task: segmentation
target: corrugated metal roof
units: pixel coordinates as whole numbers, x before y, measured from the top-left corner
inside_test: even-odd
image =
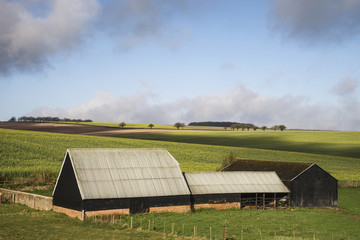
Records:
[[[247,172],[236,171],[231,172],[205,172],[185,173],[186,180],[190,188],[191,193],[195,195],[202,194],[210,194],[233,193],[288,193],[289,191],[279,178],[275,172],[258,172],[260,171],[253,172],[245,171]]]
[[[68,149],[67,153],[69,154],[75,173],[82,199],[125,198],[162,196],[189,195],[190,193],[178,163],[168,151],[164,149],[136,149]]]
[[[275,171],[281,180],[291,180],[309,168],[314,163],[292,162],[268,161],[258,160],[238,159],[238,160],[222,169],[221,171]]]

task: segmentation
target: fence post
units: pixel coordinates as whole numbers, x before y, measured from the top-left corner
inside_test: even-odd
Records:
[[[85,210],[82,210],[81,215],[81,220],[84,221],[85,219]]]
[[[182,238],[184,238],[184,224],[182,224]]]
[[[265,193],[263,193],[263,205],[262,203],[263,207],[263,210],[265,210]]]
[[[274,207],[276,210],[276,193],[274,193]]]
[[[258,193],[256,193],[256,197],[255,201],[256,209],[258,209]]]
[[[227,239],[226,238],[226,227],[224,227],[223,238],[223,240]]]

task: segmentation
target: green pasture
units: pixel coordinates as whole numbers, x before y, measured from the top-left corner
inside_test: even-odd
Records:
[[[119,128],[119,126],[120,122],[114,122],[116,123],[110,122],[59,122],[57,123],[68,124],[86,125],[91,126],[99,126],[104,127]],[[225,129],[221,127],[201,126],[185,126],[182,130],[182,128],[179,129],[180,131],[185,130],[198,130],[217,131],[221,131]],[[124,129],[151,129],[147,126],[151,123],[126,123]],[[177,129],[177,128],[172,125],[158,124],[154,124],[153,122],[154,126],[153,129],[178,130]]]
[[[211,145],[261,149],[276,150],[294,152],[310,153],[345,157],[360,158],[360,132],[326,131],[267,131],[257,130],[243,131],[217,131],[181,132],[176,132],[156,134],[126,135],[119,136],[124,137],[137,139],[158,140],[170,142],[174,142],[191,143]]]
[[[120,122],[58,122],[64,124],[74,124],[81,125],[96,126],[106,127],[115,128],[120,128],[119,126]],[[124,129],[151,129],[147,126],[151,123],[126,123]],[[176,130],[176,128],[172,125],[153,124],[154,125],[153,129],[167,129]]]
[[[47,171],[57,176],[67,148],[165,148],[177,159],[183,171],[215,171],[221,163],[223,156],[228,155],[231,151],[239,158],[263,160],[289,161],[306,162],[314,162],[328,171],[339,180],[350,181],[360,181],[360,158],[333,155],[308,153],[304,152],[284,151],[248,147],[222,146],[221,142],[225,140],[219,140],[219,146],[201,143],[187,143],[171,141],[167,141],[119,138],[109,137],[101,137],[50,133],[0,129],[0,178],[23,177],[27,177],[42,171]],[[174,138],[178,139],[182,136],[190,136],[184,132],[183,135],[178,134],[174,134]],[[215,132],[221,135],[229,133]],[[195,134],[212,134],[207,132]],[[172,136],[165,133],[164,136]],[[194,136],[194,132],[189,135]],[[354,140],[349,145],[353,144]]]
[[[83,222],[52,211],[39,211],[17,204],[0,204],[0,239],[37,239],[41,238],[54,239],[174,239],[183,239],[183,236],[192,239],[195,227],[198,239],[210,239],[210,227],[212,239],[222,239],[224,229],[237,239],[303,239],[318,239],[322,240],[335,239],[357,239],[360,234],[360,197],[360,188],[341,188],[339,192],[339,209],[321,208],[299,208],[271,210],[245,210],[233,209],[217,211],[210,209],[201,209],[194,213],[168,213],[127,215],[110,217],[92,217]],[[131,222],[133,228],[130,230]]]
[[[95,239],[164,239],[162,234],[155,232],[138,231],[135,229],[123,228],[116,226],[112,226],[108,224],[86,224],[79,220],[70,218],[64,214],[56,213],[52,211],[43,211],[35,210],[19,204],[0,204],[0,239],[74,239],[87,239],[85,240]]]

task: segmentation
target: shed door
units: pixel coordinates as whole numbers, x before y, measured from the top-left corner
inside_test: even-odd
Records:
[[[134,198],[130,200],[130,214],[143,213],[148,213],[149,211],[149,200],[146,198]]]

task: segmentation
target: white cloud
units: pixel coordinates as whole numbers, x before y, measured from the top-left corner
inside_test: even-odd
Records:
[[[229,70],[234,69],[236,67],[234,63],[230,61],[225,61],[221,66],[222,69]]]
[[[49,58],[60,52],[69,51],[81,41],[85,35],[89,33],[89,27],[88,23],[96,16],[100,8],[96,0],[62,0],[40,1],[14,1],[0,0],[0,73],[6,74],[15,70],[26,71],[33,71],[39,70],[48,65]],[[34,11],[35,7],[38,11]]]
[[[274,4],[269,15],[271,29],[282,34],[286,38],[290,38],[300,40],[301,43],[309,45],[331,44],[340,42],[359,36],[360,30],[360,0],[338,0],[334,1],[324,0],[275,0]]]
[[[360,112],[359,104],[355,105],[348,105],[340,101],[338,106],[319,104],[308,105],[305,98],[290,96],[275,97],[263,96],[254,92],[243,85],[239,84],[239,86],[223,94],[204,95],[200,95],[194,98],[181,98],[169,103],[149,104],[154,101],[154,95],[150,92],[142,92],[126,97],[122,96],[118,97],[113,96],[109,93],[103,92],[98,92],[94,98],[88,103],[59,112],[58,116],[74,118],[91,119],[95,121],[125,122],[162,123],[172,124],[177,121],[188,123],[192,121],[234,121],[254,123],[254,124],[271,126],[277,124],[284,124],[289,128],[315,129],[360,130],[360,120],[357,113]],[[33,114],[42,112],[43,116],[54,115],[54,109],[47,112],[43,110],[35,110],[27,115],[39,115]]]

